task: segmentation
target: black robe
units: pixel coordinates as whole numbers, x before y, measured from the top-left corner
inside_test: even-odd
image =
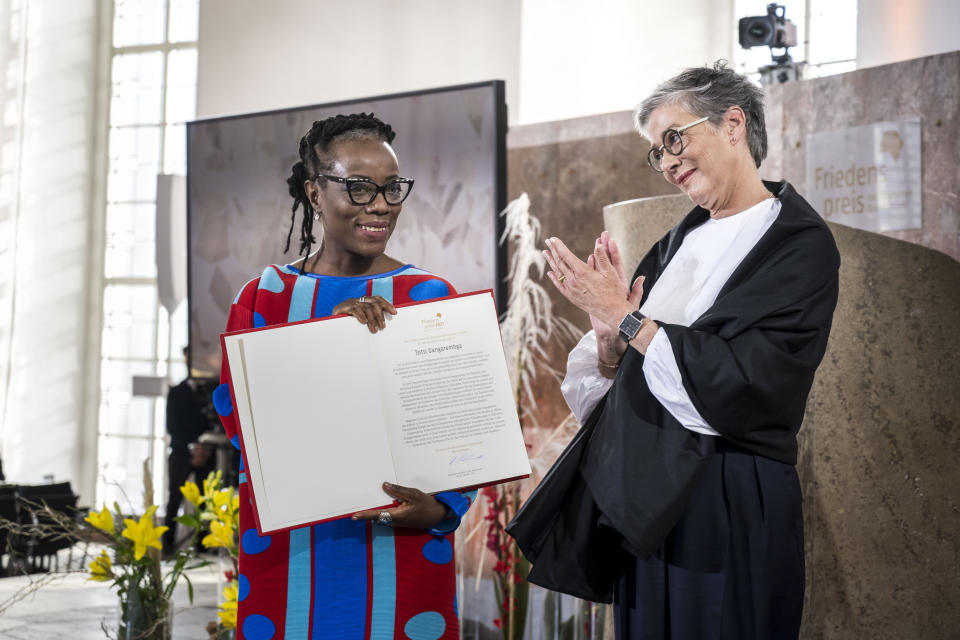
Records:
[[[671,343],[687,394],[701,415],[731,446],[790,465],[796,464],[798,432],[816,369],[824,355],[838,292],[839,253],[826,223],[787,182],[764,184],[781,202],[780,214],[724,284],[713,305],[689,327],[659,323]],[[621,547],[640,559],[655,553],[683,514],[699,478],[709,465],[717,439],[687,430],[651,394],[642,371],[643,355],[628,348],[612,387],[507,528],[533,566],[527,579],[536,584],[592,601],[610,602],[622,560]],[[708,220],[709,212],[697,206],[647,253],[633,276],[646,276],[644,299],[677,251],[687,232]]]

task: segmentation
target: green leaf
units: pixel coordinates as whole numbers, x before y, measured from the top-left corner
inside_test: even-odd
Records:
[[[189,601],[192,606],[194,597],[194,590],[190,579],[187,574],[183,574],[182,577],[186,581],[188,589],[188,595]]]
[[[513,616],[514,628],[514,640],[523,640],[528,606],[529,583],[524,581],[514,585],[514,595],[516,599],[516,609]]]
[[[195,529],[201,527],[202,525],[200,521],[195,515],[191,514],[184,514],[186,515],[179,516],[175,519],[177,522],[191,528]]]

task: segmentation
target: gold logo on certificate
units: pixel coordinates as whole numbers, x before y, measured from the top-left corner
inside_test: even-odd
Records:
[[[421,320],[421,326],[426,331],[434,331],[442,329],[445,326],[442,318],[442,314],[439,312],[433,317]]]

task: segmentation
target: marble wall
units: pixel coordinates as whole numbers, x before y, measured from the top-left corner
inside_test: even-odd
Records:
[[[960,78],[960,51],[866,69],[815,80],[777,85],[769,88],[766,108],[770,151],[768,160],[760,170],[764,177],[790,180],[802,194],[806,184],[806,136],[811,133],[830,131],[878,122],[898,120],[919,116],[922,120],[922,228],[888,232],[884,235],[927,246],[960,260]]]
[[[842,258],[840,296],[827,353],[816,376],[800,437],[799,471],[804,497],[807,581],[802,639],[950,638],[960,627],[960,520],[956,492],[960,484],[960,466],[955,462],[960,445],[960,396],[955,392],[960,368],[947,354],[960,353],[960,263],[936,251],[876,234],[831,224]],[[690,209],[685,195],[641,199],[605,207],[605,224],[621,246],[627,262],[638,262],[644,252]]]

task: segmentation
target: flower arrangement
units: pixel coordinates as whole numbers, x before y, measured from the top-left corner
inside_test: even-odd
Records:
[[[218,471],[204,479],[202,492],[195,483],[188,481],[179,490],[198,512],[180,516],[175,520],[192,530],[190,541],[174,554],[171,566],[164,571],[160,557],[161,537],[168,527],[155,525],[156,506],[150,505],[140,518],[124,517],[116,502],[112,513],[107,507],[89,513],[84,521],[99,532],[113,552],[103,551],[89,564],[90,580],[115,583],[120,601],[121,615],[119,638],[123,640],[166,640],[170,638],[170,600],[180,577],[187,581],[189,597],[192,604],[193,590],[185,570],[207,565],[206,561],[190,562],[196,560],[195,543],[201,532],[209,531],[201,541],[206,549],[225,548],[232,560],[233,570],[227,572],[227,585],[223,590],[224,601],[220,606],[218,627],[215,636],[236,627],[238,584],[236,579],[239,550],[235,533],[238,527],[239,511],[239,497],[232,487],[221,488],[222,472]],[[147,496],[152,494],[147,477]]]
[[[235,492],[233,487],[221,488],[222,472],[218,471],[209,474],[203,482],[203,493],[195,483],[188,481],[179,488],[182,494],[197,510],[197,515],[185,515],[178,518],[180,522],[199,531],[209,527],[209,532],[201,541],[204,547],[211,549],[217,548],[225,550],[231,559],[232,569],[225,572],[227,583],[222,592],[223,600],[218,610],[219,628],[212,631],[214,638],[225,634],[221,632],[236,629],[239,587],[238,578],[238,569],[239,547],[236,533],[239,527],[239,495]]]
[[[193,543],[175,554],[171,565],[165,568],[161,563],[161,537],[168,527],[156,525],[156,506],[150,504],[152,493],[149,470],[145,467],[145,490],[146,510],[140,517],[126,517],[118,504],[114,503],[112,511],[105,506],[88,514],[84,521],[98,533],[100,539],[108,545],[110,553],[105,548],[89,565],[91,580],[114,583],[120,602],[120,623],[118,637],[122,640],[167,640],[171,637],[170,602],[174,590],[181,577],[188,583],[191,604],[194,592],[185,571],[206,564],[189,565],[195,559]],[[198,534],[200,527],[194,527],[192,543]]]

